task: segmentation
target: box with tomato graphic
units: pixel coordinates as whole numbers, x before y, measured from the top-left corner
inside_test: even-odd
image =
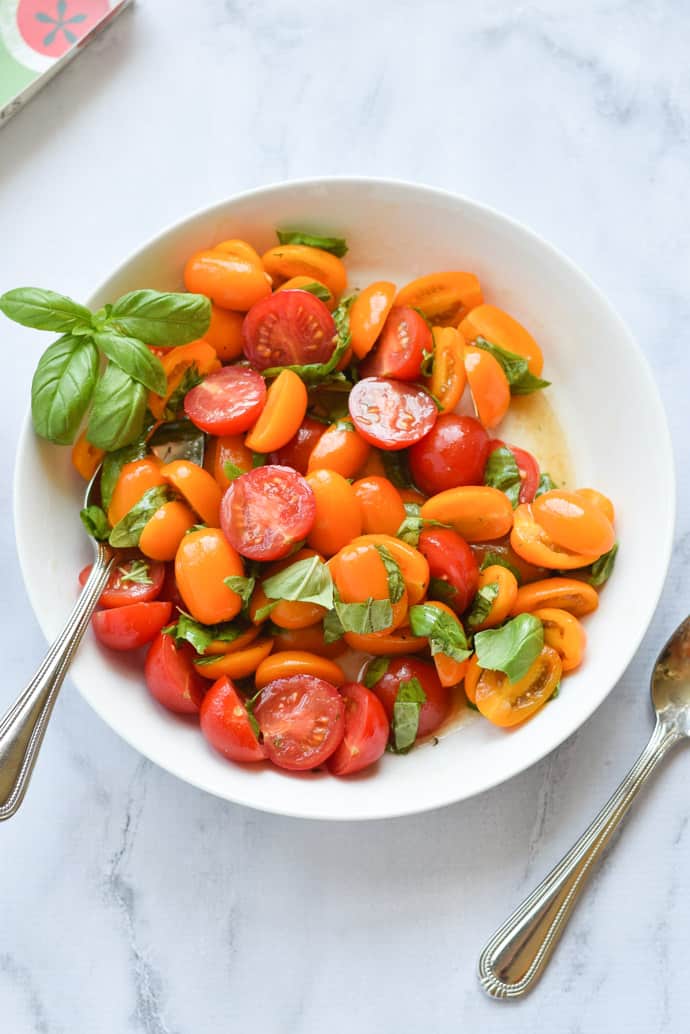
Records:
[[[54,75],[62,68],[115,16],[130,4],[133,0],[0,0],[0,126],[6,121]]]

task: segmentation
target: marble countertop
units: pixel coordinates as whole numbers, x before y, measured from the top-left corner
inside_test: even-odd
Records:
[[[628,822],[625,836],[597,873],[539,989],[522,1004],[496,1004],[482,996],[474,976],[477,953],[492,930],[565,850],[615,786],[646,740],[651,726],[646,685],[658,644],[688,610],[684,591],[690,579],[690,495],[681,479],[675,556],[658,613],[632,665],[597,714],[556,752],[506,786],[441,812],[384,823],[334,826],[276,818],[225,804],[184,785],[137,756],[92,713],[68,683],[60,700],[26,804],[1,832],[0,1025],[9,1034],[214,1034],[218,1030],[345,1034],[352,1030],[570,1032],[624,1029],[630,1034],[686,1030],[686,957],[690,947],[690,845],[687,759],[680,752],[664,767]],[[532,225],[590,273],[635,331],[654,369],[669,417],[680,472],[690,463],[687,429],[690,105],[687,60],[690,9],[679,0],[552,0],[526,7],[503,0],[467,6],[450,0],[355,0],[340,6],[307,0],[141,0],[0,132],[0,290],[23,283],[45,284],[81,299],[139,242],[179,215],[246,187],[305,175],[359,173],[414,179],[465,193]],[[6,355],[0,462],[3,683],[0,706],[11,700],[45,647],[23,589],[12,540],[11,481],[15,444],[36,354]]]

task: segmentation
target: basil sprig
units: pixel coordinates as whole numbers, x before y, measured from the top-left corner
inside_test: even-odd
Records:
[[[474,643],[478,662],[480,667],[504,672],[511,683],[517,682],[526,675],[529,669],[541,652],[544,644],[544,632],[542,623],[535,615],[525,613],[517,616],[499,628],[486,630],[475,634]]]
[[[511,395],[524,395],[550,386],[550,382],[537,377],[529,371],[528,361],[524,356],[508,351],[480,336],[473,342],[476,346],[490,353],[500,364],[509,383]]]
[[[347,242],[344,238],[328,237],[311,234],[300,231],[284,230],[275,230],[281,245],[304,245],[326,251],[340,258],[344,257],[348,250]]]

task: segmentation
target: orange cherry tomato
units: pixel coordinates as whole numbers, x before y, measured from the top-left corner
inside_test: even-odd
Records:
[[[243,346],[242,328],[244,317],[244,313],[229,310],[212,303],[210,325],[204,336],[204,340],[213,347],[219,360],[228,363],[242,356]]]
[[[212,527],[218,527],[222,492],[212,475],[201,467],[187,460],[176,460],[161,467],[161,474],[165,480],[173,486],[199,516],[202,522]]]
[[[347,648],[347,644],[344,638],[330,643],[325,642],[322,624],[299,629],[289,629],[275,628],[273,635],[276,650],[287,651],[304,651],[331,658],[341,655]]]
[[[482,349],[467,346],[465,350],[464,365],[478,419],[487,428],[492,429],[500,423],[509,409],[511,398],[509,383],[500,364],[490,353]]]
[[[288,677],[294,675],[310,675],[323,680],[337,686],[342,685],[346,680],[342,669],[332,660],[305,651],[283,651],[274,653],[261,662],[256,671],[255,678],[256,689],[260,689],[275,679]]]
[[[551,490],[536,498],[532,504],[533,517],[554,543],[571,551],[592,555],[599,556],[609,551],[615,543],[615,532],[611,523],[599,507],[591,503],[581,494],[560,490]]]
[[[346,419],[337,421],[325,430],[316,443],[310,455],[308,465],[308,472],[320,469],[328,469],[336,472],[347,478],[354,477],[366,461],[371,450],[371,446],[361,438],[350,421]]]
[[[261,630],[259,626],[250,626],[235,639],[231,641],[227,641],[219,639],[212,641],[206,648],[204,652],[204,656],[223,656],[243,650],[257,639]]]
[[[230,485],[230,480],[225,472],[225,464],[230,463],[245,473],[253,468],[253,458],[252,451],[246,447],[243,435],[227,435],[216,438],[211,438],[210,442],[215,444],[212,473],[215,479],[223,492]]]
[[[369,599],[378,600],[390,599],[387,574],[382,558],[372,542],[356,543],[352,542],[342,548],[332,559],[329,564],[334,581],[343,602],[348,603],[365,602]],[[390,626],[370,634],[379,637],[388,634],[402,625],[406,619],[408,607],[408,596],[406,588],[401,599],[392,605],[392,621]]]
[[[294,290],[304,290],[315,285],[328,293],[328,299],[322,297],[317,295],[331,312],[337,306],[337,300],[331,293],[325,284],[309,276],[299,275],[287,280],[276,289],[277,291]]]
[[[290,629],[299,629],[311,626],[323,620],[327,612],[326,608],[314,603],[299,601],[281,600],[277,602],[268,598],[265,593],[260,583],[253,593],[249,609],[250,619],[255,622],[258,611],[271,604],[276,603],[269,615],[273,624],[281,628]],[[290,556],[271,565],[266,572],[266,577],[271,577],[298,562],[319,555],[312,549],[303,549]]]
[[[149,391],[148,408],[157,420],[163,420],[169,400],[179,387],[188,371],[194,370],[202,377],[219,369],[220,363],[214,348],[202,338],[188,344],[169,349],[161,361],[167,378],[167,388],[164,397]]]
[[[464,691],[468,701],[476,706],[476,694],[478,682],[483,670],[479,665],[476,654],[473,654],[469,659],[464,678]]]
[[[352,487],[358,501],[362,523],[363,534],[382,534],[394,537],[407,516],[400,494],[393,484],[385,477],[369,476],[355,481]]]
[[[549,569],[571,570],[589,565],[598,559],[598,555],[576,553],[559,546],[551,540],[542,526],[534,518],[531,504],[520,504],[513,513],[513,527],[510,537],[510,544],[513,550],[529,563]]]
[[[280,449],[290,441],[297,432],[306,414],[308,402],[307,390],[301,378],[294,372],[285,368],[268,389],[265,405],[257,421],[246,437],[246,447],[257,452],[265,453]]]
[[[386,469],[380,451],[372,448],[365,462],[356,475],[359,479],[372,476],[379,477],[386,477]]]
[[[145,524],[140,536],[139,549],[147,556],[155,560],[168,561],[174,560],[179,545],[185,535],[197,522],[195,515],[185,503],[177,501],[170,501],[162,505]]]
[[[424,600],[427,591],[430,577],[429,564],[425,556],[413,546],[401,540],[386,534],[366,534],[352,540],[352,545],[369,545],[385,547],[398,565],[408,594],[410,607]]]
[[[482,304],[482,292],[478,278],[472,273],[453,271],[428,274],[411,281],[400,290],[395,301],[396,306],[407,306],[420,309],[429,320],[440,325],[456,325],[471,309]]]
[[[525,584],[545,578],[549,572],[545,568],[531,564],[513,550],[507,537],[501,540],[489,542],[472,544],[472,551],[479,567],[485,562],[487,556],[500,557],[515,569],[519,584]]]
[[[324,556],[331,556],[361,533],[362,528],[359,505],[352,487],[344,477],[335,471],[320,469],[307,474],[306,480],[314,495],[316,507],[316,514],[313,526],[307,538],[308,545]]]
[[[242,560],[218,528],[203,528],[189,533],[181,540],[175,559],[175,576],[178,588],[187,609],[196,620],[204,624],[214,624],[230,620],[238,614],[242,605],[241,597],[226,586],[223,579],[230,576],[242,576],[244,572]]]
[[[418,637],[413,635],[409,627],[405,626],[383,635],[377,634],[361,634],[346,632],[343,640],[351,649],[377,656],[401,656],[420,652],[428,648],[428,640],[424,637]]]
[[[575,494],[581,496],[588,502],[602,511],[609,521],[613,524],[615,520],[615,509],[611,500],[606,496],[597,490],[589,488],[580,488],[575,490]]]
[[[335,298],[339,298],[347,286],[347,274],[344,265],[339,258],[326,251],[305,245],[278,245],[265,253],[262,257],[263,264],[267,273],[280,283],[298,276],[306,276],[325,285]]]
[[[442,685],[448,687],[458,685],[465,677],[469,664],[469,659],[459,661],[452,657],[440,652],[432,655],[437,674]],[[427,601],[427,605],[436,608],[446,614],[462,629],[462,624],[453,610],[445,604],[439,601]]]
[[[595,588],[583,581],[574,578],[552,577],[521,586],[518,591],[510,615],[534,611],[544,608],[555,608],[566,611],[578,617],[585,615],[597,609],[599,602],[598,594]]]
[[[398,490],[403,503],[414,503],[421,506],[426,502],[428,497],[417,489],[411,487],[409,488],[402,488]]]
[[[262,639],[251,643],[244,649],[215,658],[208,663],[207,658],[194,663],[195,670],[204,677],[214,681],[222,676],[226,676],[232,679],[240,679],[252,675],[257,669],[260,663],[270,654],[274,644],[272,639]]]
[[[563,672],[570,672],[579,666],[583,659],[586,643],[586,635],[585,630],[578,618],[563,609],[555,608],[541,608],[532,613],[542,622],[544,629],[544,640],[546,645],[556,650],[561,659]]]
[[[83,430],[77,439],[72,449],[71,456],[72,463],[77,471],[85,481],[90,481],[105,455],[105,450],[98,448],[90,443],[86,437],[86,430]]]
[[[482,304],[471,310],[460,323],[459,329],[470,343],[480,336],[503,349],[522,356],[527,359],[530,372],[539,377],[543,368],[543,354],[537,343],[523,326],[505,312],[491,305]]]
[[[548,701],[559,684],[563,668],[561,658],[556,650],[546,644],[525,676],[513,684],[503,672],[483,669],[476,687],[475,703],[480,712],[494,724],[503,727],[513,727],[530,717]]]
[[[510,502],[504,492],[489,486],[463,486],[441,492],[431,497],[422,505],[421,517],[451,525],[468,543],[488,541],[504,536],[509,532],[513,523],[513,511]]]
[[[491,565],[479,574],[479,590],[491,584],[498,585],[498,594],[492,603],[488,614],[484,621],[473,626],[472,631],[479,631],[501,625],[512,612],[518,593],[518,584],[513,572],[500,565]]]
[[[353,351],[358,359],[362,359],[369,353],[380,334],[395,299],[396,285],[386,281],[377,281],[359,293],[349,310],[350,331]]]
[[[465,387],[467,376],[465,366],[465,344],[463,336],[455,327],[433,327],[434,355],[432,373],[428,383],[430,391],[438,401],[443,412],[453,411],[461,399]]]
[[[115,525],[124,517],[149,489],[164,485],[165,481],[161,473],[161,464],[151,457],[124,464],[122,468],[112,494],[108,510],[108,519],[111,525]]]
[[[184,268],[184,283],[188,291],[205,295],[222,308],[245,312],[257,302],[271,293],[271,279],[265,272],[258,254],[246,242],[230,240],[210,249],[201,250],[190,257]]]

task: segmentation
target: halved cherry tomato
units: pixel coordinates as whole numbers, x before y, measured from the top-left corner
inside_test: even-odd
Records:
[[[520,473],[521,483],[519,498],[519,503],[532,503],[539,484],[540,474],[539,466],[534,456],[528,451],[512,445],[508,445],[500,439],[492,439],[490,447],[490,453],[500,447],[508,448],[514,457]]]
[[[599,507],[591,502],[582,494],[560,490],[553,490],[540,495],[532,505],[532,513],[534,518],[553,542],[571,551],[599,556],[609,551],[615,542],[615,532],[610,521]]]
[[[368,476],[355,481],[352,487],[359,506],[363,534],[380,534],[395,536],[406,516],[403,502],[398,491],[386,477]]]
[[[204,656],[224,656],[243,650],[257,639],[261,630],[260,626],[256,626],[250,625],[246,630],[240,633],[236,638],[231,641],[220,639],[213,640],[206,648],[204,652]]]
[[[467,378],[478,418],[484,427],[491,429],[500,423],[509,409],[511,399],[510,386],[502,367],[490,353],[482,349],[466,346],[464,361]]]
[[[273,624],[281,628],[295,629],[308,627],[322,621],[327,612],[325,608],[317,604],[309,602],[284,600],[276,601],[268,599],[260,583],[252,595],[249,612],[251,621],[256,622],[256,615],[259,610],[272,603],[274,604],[270,614]],[[303,560],[317,555],[314,549],[302,549],[296,553],[272,565],[266,572],[266,576],[270,577]]]
[[[228,477],[225,471],[225,465],[229,463],[238,468],[243,472],[247,472],[253,468],[253,456],[251,450],[246,447],[243,435],[225,435],[210,441],[215,443],[212,472],[215,479],[223,492],[230,484],[232,479]]]
[[[578,617],[585,615],[597,609],[599,602],[598,594],[595,588],[583,581],[573,578],[554,577],[532,582],[519,588],[511,612],[514,615],[525,612],[533,612],[542,608],[555,608],[567,611]]]
[[[316,501],[311,487],[303,477],[290,468],[274,465],[267,465],[252,470],[235,479],[226,491],[221,506],[221,526],[228,540],[240,554],[251,559],[265,561],[277,560],[289,554],[295,543],[305,539],[313,527],[316,515]]]
[[[204,340],[213,347],[219,360],[223,362],[231,362],[242,356],[243,346],[242,328],[244,319],[244,313],[222,308],[212,302],[210,326],[204,335]]]
[[[306,415],[293,438],[269,457],[269,462],[278,465],[291,467],[304,476],[307,472],[310,455],[320,438],[325,432],[326,428],[325,424]]]
[[[589,488],[580,488],[575,490],[575,494],[581,496],[592,505],[600,509],[613,525],[615,518],[615,510],[612,501],[606,496],[597,490]]]
[[[370,285],[358,294],[349,310],[349,325],[353,352],[358,359],[363,359],[372,349],[383,328],[394,301],[396,290],[395,284],[385,281],[379,281]]]
[[[500,625],[512,613],[518,593],[518,585],[517,580],[512,572],[502,565],[490,565],[480,572],[479,579],[479,590],[491,584],[498,586],[498,594],[491,604],[490,610],[483,622],[474,625],[472,631],[479,631]]]
[[[305,276],[324,284],[335,298],[339,298],[347,286],[347,274],[344,265],[339,258],[321,249],[303,245],[278,245],[263,254],[262,259],[266,271],[279,283],[297,276]]]
[[[136,649],[152,641],[155,637],[168,622],[172,612],[172,603],[160,601],[134,603],[96,612],[91,619],[95,635],[102,644],[114,650],[121,651]]]
[[[268,389],[265,406],[256,423],[246,436],[246,446],[251,450],[263,453],[272,452],[285,446],[297,432],[306,414],[308,402],[307,390],[299,375],[288,369],[284,369]]]
[[[202,522],[212,527],[218,527],[220,506],[222,494],[218,484],[208,472],[198,465],[186,460],[176,460],[161,467],[161,476],[181,494],[189,505],[199,516]]]
[[[196,672],[191,661],[195,652],[187,642],[176,646],[173,636],[160,632],[152,642],[146,657],[144,668],[145,679],[148,690],[155,699],[166,708],[176,713],[190,714],[198,712],[206,691],[206,683]]]
[[[384,534],[368,534],[352,539],[351,546],[369,545],[385,547],[399,567],[409,598],[409,605],[412,606],[420,602],[426,594],[430,577],[428,561],[421,551],[411,545],[390,535]]]
[[[531,373],[539,377],[543,368],[543,354],[537,343],[520,323],[505,312],[491,305],[483,304],[471,310],[460,323],[459,328],[469,343],[481,337],[505,350],[524,357],[528,360],[528,367]]]
[[[224,655],[211,658],[207,657],[196,660],[194,665],[197,672],[206,679],[216,680],[222,676],[226,676],[232,679],[239,679],[247,677],[253,674],[261,663],[273,649],[274,643],[272,639],[258,639],[242,649]]]
[[[598,555],[576,553],[559,546],[551,540],[542,526],[534,518],[531,504],[520,504],[513,513],[513,528],[510,535],[510,544],[513,550],[529,563],[549,569],[571,570],[589,565],[598,559]]]
[[[306,481],[313,494],[315,505],[315,514],[313,523],[307,538],[308,544],[319,553],[330,557],[361,533],[362,527],[359,505],[352,486],[341,474],[331,470],[320,469],[313,471],[307,475]]]
[[[451,706],[451,698],[448,688],[441,685],[433,664],[415,657],[396,657],[390,663],[386,671],[371,688],[381,702],[388,717],[392,722],[395,703],[401,683],[414,678],[419,681],[427,699],[421,706],[419,716],[418,738],[429,735],[438,729],[449,715]]]
[[[201,707],[200,722],[201,732],[212,747],[231,760],[240,763],[251,763],[265,760],[266,754],[255,733],[250,722],[245,704],[232,682],[227,676],[221,676],[210,688],[206,694]]]
[[[546,645],[556,650],[561,658],[563,672],[573,671],[582,661],[586,644],[586,636],[585,629],[577,618],[573,614],[558,608],[539,608],[532,613],[542,622],[544,630],[544,641]]]
[[[451,597],[448,601],[455,613],[463,613],[471,603],[477,591],[479,579],[477,561],[467,542],[456,532],[449,528],[428,527],[423,529],[420,535],[418,548],[428,561],[431,580],[442,580],[449,588]],[[434,595],[433,582],[429,594]]]
[[[106,586],[99,600],[99,606],[105,608],[119,607],[136,602],[147,602],[157,599],[161,592],[165,576],[165,566],[161,563],[146,563],[146,571],[139,574],[132,569],[134,565],[141,569],[141,562],[136,559],[126,560],[114,567]],[[94,565],[90,564],[82,569],[79,575],[79,585],[83,587]],[[139,578],[143,577],[145,581],[135,580],[130,577],[133,573]]]
[[[320,678],[305,674],[276,679],[264,687],[254,708],[254,713],[263,735],[263,744],[267,755],[279,767],[296,771],[314,768],[322,764],[338,747],[343,737],[345,702],[334,685]]]
[[[338,473],[347,479],[354,476],[365,463],[372,447],[358,434],[349,420],[339,420],[326,429],[315,444],[308,461],[308,472],[324,468]]]
[[[463,686],[465,694],[469,702],[476,705],[476,693],[478,682],[483,670],[479,665],[476,654],[473,654],[468,662],[468,666],[465,673]]]
[[[188,259],[184,271],[184,285],[189,292],[204,294],[221,307],[244,312],[271,292],[271,281],[265,272],[259,255],[245,241],[229,240],[209,249],[197,252]]]
[[[238,366],[228,366],[210,375],[199,385],[186,394],[184,405],[185,413],[195,425],[207,433],[217,435],[233,435],[245,431],[255,423],[265,404],[266,396],[266,386],[264,380],[256,371]]]
[[[413,385],[378,377],[366,377],[356,383],[350,392],[348,401],[350,414],[358,432],[369,443],[385,450],[398,450],[410,446],[428,434],[436,422],[437,408],[430,395],[421,388]]]
[[[502,537],[509,532],[513,523],[513,512],[510,502],[504,492],[489,486],[461,486],[434,495],[423,505],[421,513],[423,518],[439,521],[452,527],[468,542],[480,542]]]
[[[454,327],[433,327],[434,353],[432,373],[428,383],[430,391],[438,401],[443,412],[450,412],[456,407],[462,396],[466,381],[466,372],[464,362],[465,341],[460,332]]]
[[[203,528],[186,534],[180,543],[175,560],[175,573],[177,585],[188,610],[197,621],[206,624],[214,624],[230,620],[238,614],[242,605],[241,597],[226,586],[224,579],[230,576],[242,576],[244,572],[242,561],[238,554],[219,529]]]
[[[470,416],[459,416],[453,413],[444,413],[439,416],[430,432],[420,441],[411,446],[409,453],[410,470],[416,485],[429,495],[464,485],[482,485],[484,478],[484,472],[490,445],[489,436],[479,420]]]
[[[319,288],[328,293],[328,298],[320,298],[332,313],[337,304],[337,300],[330,292],[326,285],[310,276],[299,275],[291,278],[277,287],[276,291],[303,290],[315,285]],[[308,293],[315,293],[311,291]]]
[[[259,689],[279,678],[286,678],[296,675],[310,675],[338,686],[342,685],[345,681],[345,676],[340,666],[333,661],[312,653],[301,651],[282,651],[273,653],[259,664],[255,674],[255,686]]]
[[[534,662],[525,676],[513,684],[503,672],[483,669],[477,683],[475,702],[478,709],[492,723],[501,727],[511,727],[522,722],[531,716],[550,699],[559,684],[562,672],[562,663],[558,652],[549,646],[544,646],[541,653]]]
[[[381,556],[373,543],[350,543],[342,548],[330,562],[329,566],[341,598],[346,603],[365,602],[369,599],[380,600],[390,599],[387,573]],[[396,603],[392,603],[392,620],[389,626],[371,634],[378,637],[388,635],[405,621],[408,608],[407,589]]]
[[[389,723],[382,705],[377,696],[360,683],[348,683],[340,687],[340,693],[345,702],[344,735],[340,744],[328,760],[327,765],[330,772],[337,776],[351,775],[368,767],[378,761],[385,751],[389,733]]]
[[[113,491],[108,509],[108,519],[111,525],[117,524],[140,500],[149,489],[164,485],[165,481],[161,472],[161,465],[156,459],[146,458],[124,464],[121,470]]]
[[[72,449],[71,456],[72,463],[77,471],[85,481],[90,481],[105,455],[105,450],[98,448],[88,441],[86,437],[86,430],[83,430],[77,439]]]
[[[393,307],[388,315],[376,347],[371,351],[361,367],[361,377],[390,377],[405,381],[415,381],[420,375],[421,367],[425,353],[431,353],[433,346],[433,340],[428,324],[414,309],[406,307]]]
[[[186,504],[173,499],[159,507],[144,526],[140,535],[139,548],[146,556],[159,561],[173,561],[180,543],[187,532],[197,523],[197,519],[191,509]]]
[[[339,640],[329,643],[325,642],[322,624],[315,624],[305,628],[295,629],[276,628],[273,633],[275,649],[283,651],[304,651],[317,654],[324,657],[334,658],[339,656],[346,650],[347,645],[344,639]]]
[[[429,320],[440,325],[456,325],[468,311],[481,304],[483,299],[480,283],[474,274],[465,272],[453,271],[428,274],[411,281],[400,290],[396,299],[396,305],[405,305],[420,309]]]
[[[324,303],[307,291],[287,291],[273,294],[251,309],[245,320],[243,328],[245,354],[254,367],[260,370],[272,367],[327,362],[333,354],[336,344],[336,328],[333,318]]]
[[[167,388],[163,397],[149,391],[148,408],[157,420],[163,419],[172,395],[177,392],[188,371],[194,371],[202,378],[220,369],[220,363],[215,350],[207,341],[200,339],[184,345],[169,349],[161,360],[167,380]]]
[[[418,653],[428,648],[428,641],[426,637],[418,637],[413,635],[409,627],[397,627],[394,631],[383,634],[376,633],[368,634],[345,632],[344,641],[351,649],[376,656],[398,656]]]
[[[468,660],[457,661],[454,657],[438,652],[433,654],[432,658],[439,680],[444,687],[452,687],[458,685],[464,678],[468,665]],[[462,629],[462,625],[454,611],[443,602],[430,600],[427,605],[435,608],[445,613]]]

